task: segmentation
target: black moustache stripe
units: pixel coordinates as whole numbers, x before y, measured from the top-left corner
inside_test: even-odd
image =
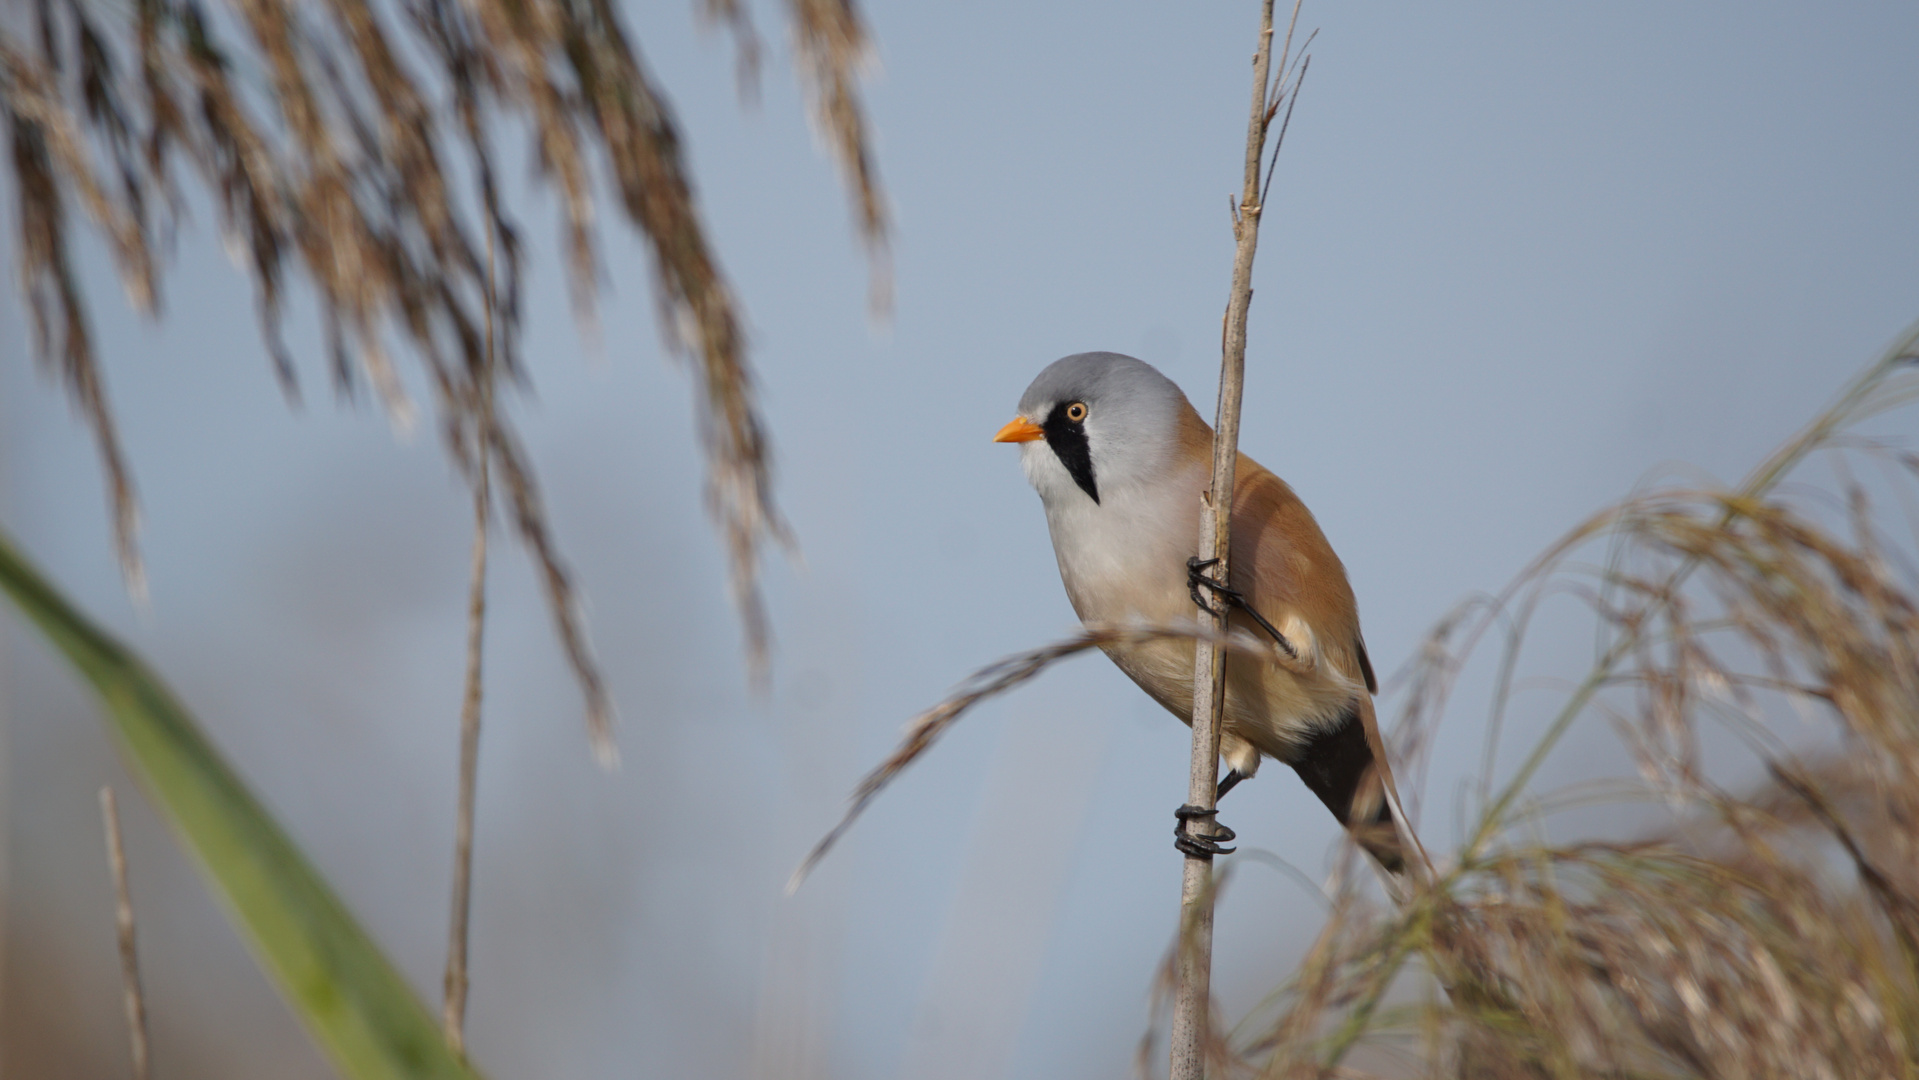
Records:
[[[1082,423],[1067,420],[1065,404],[1054,408],[1041,426],[1048,444],[1079,487],[1097,504],[1099,500],[1088,439]]]

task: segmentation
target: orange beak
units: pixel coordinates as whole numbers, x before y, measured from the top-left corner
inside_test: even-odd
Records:
[[[1028,442],[1044,438],[1043,429],[1021,415],[1017,417],[1000,429],[994,438],[994,442]]]

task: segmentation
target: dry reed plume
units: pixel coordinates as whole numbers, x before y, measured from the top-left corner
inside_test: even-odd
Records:
[[[429,0],[292,2],[288,0],[132,0],[127,4],[43,0],[0,21],[0,113],[5,117],[18,214],[20,275],[38,349],[93,430],[109,484],[118,549],[131,588],[142,589],[134,486],[107,397],[72,256],[76,207],[106,240],[134,306],[159,313],[167,246],[185,215],[187,186],[203,189],[229,247],[250,271],[262,335],[286,394],[300,397],[296,366],[280,330],[292,274],[302,271],[318,301],[334,385],[345,395],[366,383],[400,426],[416,413],[393,352],[416,361],[450,453],[474,485],[485,457],[519,534],[536,559],[562,642],[585,694],[595,749],[610,755],[609,703],[577,613],[577,599],[548,527],[533,469],[506,419],[481,405],[492,379],[486,357],[487,240],[498,241],[497,364],[504,379],[523,382],[520,228],[502,199],[493,138],[523,130],[563,209],[562,232],[575,301],[586,318],[597,288],[599,186],[649,245],[659,326],[671,349],[692,361],[710,504],[726,539],[732,582],[754,668],[764,663],[768,633],[756,576],[763,545],[786,534],[772,497],[768,447],[736,302],[705,232],[671,110],[609,0]],[[857,70],[868,44],[852,0],[791,0],[798,50],[825,134],[843,168],[879,279],[887,225],[858,93]],[[743,8],[732,0],[705,0],[700,10],[734,28],[743,72],[750,76],[759,53]]]

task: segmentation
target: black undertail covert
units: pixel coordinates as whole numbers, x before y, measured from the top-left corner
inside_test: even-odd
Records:
[[[1382,798],[1366,820],[1358,820],[1353,812],[1355,796],[1375,763],[1356,704],[1346,709],[1332,725],[1314,732],[1289,762],[1308,787],[1339,819],[1358,834],[1361,842],[1389,872],[1399,873],[1405,864],[1396,838],[1391,833],[1393,814],[1388,801]]]

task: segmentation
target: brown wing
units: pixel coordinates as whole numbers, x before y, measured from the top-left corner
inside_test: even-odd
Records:
[[[1324,656],[1346,678],[1371,684],[1369,663],[1362,658],[1356,603],[1342,564],[1304,504],[1284,481],[1242,453],[1237,463],[1232,537],[1231,582],[1244,592],[1249,603],[1277,625],[1288,614],[1297,615],[1311,627]]]
[[[1370,695],[1377,692],[1376,678],[1359,629],[1356,602],[1342,564],[1304,504],[1286,483],[1241,453],[1237,467],[1231,568],[1233,583],[1267,619],[1281,625],[1288,614],[1298,615],[1312,629],[1324,660],[1345,677],[1311,688],[1331,696],[1328,720],[1288,753],[1286,760],[1380,864],[1395,875],[1405,871],[1406,853],[1397,817],[1398,795]],[[1354,682],[1364,684],[1365,692],[1353,692]]]

